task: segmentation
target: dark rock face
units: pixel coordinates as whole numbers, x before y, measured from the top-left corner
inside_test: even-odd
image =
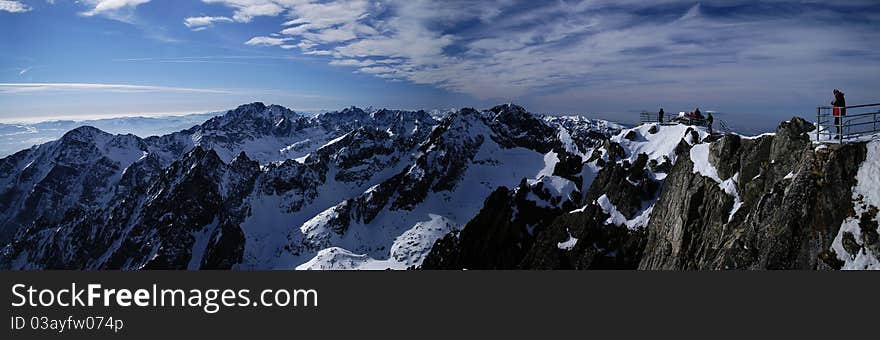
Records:
[[[489,196],[480,212],[459,233],[452,233],[437,241],[422,265],[422,269],[510,269],[519,268],[527,252],[534,248],[535,240],[557,216],[575,209],[581,195],[579,191],[574,192],[572,197],[555,197],[544,186],[544,182],[538,182],[531,185],[524,179],[514,191],[501,186]],[[563,178],[572,178],[582,170],[580,166],[565,166],[566,162],[559,162],[556,167],[553,174]],[[572,158],[580,165],[580,157],[570,155],[560,150],[561,159]],[[545,202],[549,202],[550,206],[540,206],[528,196],[534,196]],[[574,181],[579,188],[581,181]]]
[[[38,221],[34,226],[20,231],[17,239],[4,250],[4,256],[24,252],[34,259],[40,259],[44,269],[84,268],[105,269],[126,267],[175,269],[198,268],[229,268],[231,263],[237,262],[235,250],[224,250],[220,247],[190,265],[196,234],[204,233],[203,237],[219,244],[228,244],[230,238],[235,236],[242,200],[250,191],[260,166],[243,155],[227,166],[214,153],[197,147],[180,161],[174,163],[160,174],[148,185],[135,185],[126,197],[120,199],[112,208],[105,211],[89,212],[79,210],[69,212],[61,224]],[[202,245],[200,252],[211,249],[210,245]],[[46,240],[49,230],[58,230]],[[221,185],[227,187],[226,194],[221,194]],[[150,161],[140,165],[149,168]],[[227,182],[221,184],[222,178],[229,178]]]
[[[642,269],[685,269],[692,265],[678,263],[683,262],[699,261],[704,252],[717,248],[716,242],[729,212],[733,205],[733,198],[724,193],[713,180],[691,172],[693,164],[688,157],[679,157],[675,165],[666,180],[648,226],[649,236],[645,253],[646,258],[642,260]],[[655,265],[651,254],[663,254],[660,257],[674,263],[670,264]]]
[[[630,230],[625,227],[604,224],[607,216],[597,204],[589,204],[581,212],[561,214],[538,236],[533,247],[529,251],[519,267],[529,269],[636,269],[645,246],[646,234],[645,229]],[[572,238],[577,240],[573,247],[566,249],[560,245]]]
[[[878,224],[877,220],[878,212],[878,207],[870,206],[859,217],[859,230],[862,236],[862,242],[863,246],[858,248],[854,247],[847,249],[848,254],[852,257],[856,256],[862,247],[868,252],[875,255],[880,254],[880,234],[878,234]],[[851,232],[846,234],[852,236]]]
[[[645,246],[647,231],[643,228],[630,229],[627,227],[607,223],[609,216],[596,201],[603,195],[628,219],[634,218],[643,208],[643,203],[656,197],[660,185],[648,177],[647,170],[648,166],[647,155],[641,153],[632,165],[625,161],[621,163],[607,163],[596,176],[584,197],[581,210],[560,214],[545,228],[538,233],[535,242],[520,264],[520,268],[535,269],[636,269]],[[565,246],[565,241],[576,242],[572,245]]]
[[[518,105],[507,104],[494,107],[488,111],[496,114],[488,121],[488,125],[493,129],[492,137],[497,143],[507,148],[519,146],[543,153],[547,153],[551,150],[560,146],[558,141],[554,138],[557,131]]]
[[[600,170],[587,193],[584,200],[585,203],[594,201],[605,194],[624,216],[628,218],[633,218],[637,212],[642,209],[642,203],[655,197],[659,188],[658,184],[649,178],[646,172],[648,155],[640,154],[632,165],[627,162],[619,163],[610,163]]]
[[[649,161],[645,155],[639,155],[633,163],[615,161],[627,154],[615,143],[606,141],[603,147],[608,159],[583,196],[583,208],[567,213],[568,209],[545,211],[524,209],[522,202],[511,205],[522,190],[497,192],[487,201],[483,211],[460,232],[451,234],[437,242],[422,268],[624,269],[834,269],[843,265],[831,248],[839,227],[852,210],[851,197],[855,174],[867,154],[863,144],[835,146],[815,151],[807,135],[814,127],[802,119],[796,118],[780,125],[776,134],[751,138],[729,135],[716,139],[709,145],[708,161],[717,171],[719,182],[694,171],[690,155],[691,143],[683,139],[676,151],[679,160]],[[844,249],[853,257],[864,248],[876,249],[878,243],[875,210],[867,210],[860,219],[860,240],[850,233],[843,236]],[[653,197],[657,199],[647,227],[634,229],[608,224],[609,216],[596,201],[603,194],[626,219],[633,219]],[[523,211],[545,217],[531,231],[518,222]],[[668,173],[662,185],[650,179],[648,171]],[[685,138],[697,142],[700,138],[692,129]],[[601,155],[594,152],[589,161],[598,160]]]
[[[100,207],[104,202],[125,191],[128,187],[116,187],[115,177],[128,165],[113,155],[119,153],[140,153],[147,150],[147,145],[139,138],[132,135],[112,135],[91,127],[86,126],[69,131],[61,139],[48,143],[44,147],[25,150],[1,160],[0,165],[3,171],[0,177],[0,242],[5,243],[23,226],[30,226],[35,220],[47,224],[56,223],[64,219],[69,210],[86,210]]]
[[[659,185],[647,176],[647,155],[641,153],[634,163],[609,163],[597,173],[586,194],[578,193],[568,201],[553,203],[554,208],[540,207],[526,198],[529,193],[546,200],[550,195],[542,192],[541,182],[529,188],[524,181],[514,192],[501,188],[492,194],[479,214],[458,233],[453,233],[438,241],[422,265],[424,269],[635,269],[638,265],[646,241],[646,231],[642,228],[631,230],[624,226],[616,226],[605,223],[609,217],[595,201],[605,194],[627,218],[631,218],[642,209],[643,202],[655,198]],[[568,179],[580,173],[582,167],[566,167],[561,160],[553,174]],[[570,239],[578,239],[572,246],[560,246]],[[585,207],[578,212],[571,212],[584,203]]]
[[[536,233],[540,232],[553,218],[561,213],[561,209],[548,209],[539,207],[533,202],[525,199],[530,189],[523,183],[518,190],[512,191],[502,187],[491,194],[480,213],[459,232],[450,234],[438,241],[423,263],[422,269],[510,269],[517,268],[528,250],[532,247]]]
[[[649,225],[648,243],[639,269],[816,269],[837,268],[841,265],[834,254],[827,254],[840,225],[852,209],[851,197],[856,173],[866,154],[865,144],[851,144],[814,151],[807,135],[814,128],[802,119],[796,118],[780,125],[776,135],[747,140],[728,136],[713,144],[710,150],[710,163],[715,166],[721,179],[731,178],[738,173],[736,187],[743,205],[730,217],[735,198],[721,190],[717,182],[692,171],[692,163],[688,157],[681,157],[667,179]]]

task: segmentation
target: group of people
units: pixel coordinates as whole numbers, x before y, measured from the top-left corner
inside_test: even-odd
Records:
[[[834,100],[831,103],[833,111],[834,123],[837,133],[837,139],[843,134],[842,128],[842,117],[846,116],[846,102],[844,93],[837,89],[833,89]],[[713,123],[714,119],[712,113],[710,112],[704,117],[698,107],[695,110],[687,113],[686,116],[690,122],[705,120],[705,122],[710,134],[713,133]],[[658,113],[658,120],[661,124],[664,123],[665,113],[663,108],[661,108]]]
[[[710,134],[713,133],[713,125],[714,117],[710,111],[707,116],[703,116],[699,108],[697,108],[693,111],[687,113],[686,117],[693,121],[705,120],[706,126],[709,130]],[[658,120],[661,124],[664,123],[664,119],[665,113],[662,107],[658,113]]]

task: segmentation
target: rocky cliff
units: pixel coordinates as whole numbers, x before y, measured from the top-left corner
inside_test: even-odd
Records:
[[[526,211],[528,215],[510,219],[513,199],[502,200],[493,195],[479,215],[462,231],[440,240],[425,261],[425,268],[637,269],[651,270],[746,269],[878,269],[878,217],[877,198],[880,194],[877,141],[843,144],[818,145],[811,140],[812,124],[799,117],[779,125],[775,133],[754,137],[736,135],[710,136],[689,129],[669,155],[657,158],[658,147],[642,148],[636,143],[671,126],[657,126],[622,131],[620,136],[610,139],[600,151],[604,164],[580,202],[582,208],[571,211]],[[533,221],[538,232],[532,236],[519,220]],[[490,260],[498,253],[507,254],[502,260]]]
[[[840,253],[832,246],[845,219],[855,216],[853,192],[860,166],[866,159],[866,143],[820,146],[813,145],[808,134],[814,127],[803,119],[796,118],[780,125],[776,134],[754,138],[729,135],[710,145],[695,147],[675,165],[666,182],[648,227],[648,240],[639,269],[841,269],[848,258],[855,258],[860,252],[869,252],[877,256],[876,206],[858,218],[866,221],[859,241],[855,241],[852,232],[842,236],[848,246]]]

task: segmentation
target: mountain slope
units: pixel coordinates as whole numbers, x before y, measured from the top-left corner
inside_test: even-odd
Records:
[[[5,245],[0,252],[0,268],[21,269],[535,269],[753,269],[776,268],[829,269],[878,269],[878,142],[817,146],[808,133],[814,126],[798,118],[781,124],[776,133],[754,137],[709,135],[701,126],[647,124],[631,128],[581,117],[544,117],[507,103],[487,110],[462,109],[446,113],[349,108],[308,117],[279,106],[252,102],[186,130],[148,138],[109,134],[88,126],[75,129],[58,139],[0,159],[0,239]]]

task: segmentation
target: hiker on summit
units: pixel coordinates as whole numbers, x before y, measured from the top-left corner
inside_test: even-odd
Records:
[[[693,117],[696,119],[704,119],[704,117],[701,113],[700,109],[698,108],[697,107],[693,113]]]
[[[658,113],[658,119],[661,124],[664,122],[664,110],[662,107]]]
[[[831,103],[833,107],[834,124],[836,128],[837,134],[836,139],[839,139],[842,134],[841,116],[843,118],[846,114],[846,103],[844,93],[837,89],[833,89],[834,99]]]

